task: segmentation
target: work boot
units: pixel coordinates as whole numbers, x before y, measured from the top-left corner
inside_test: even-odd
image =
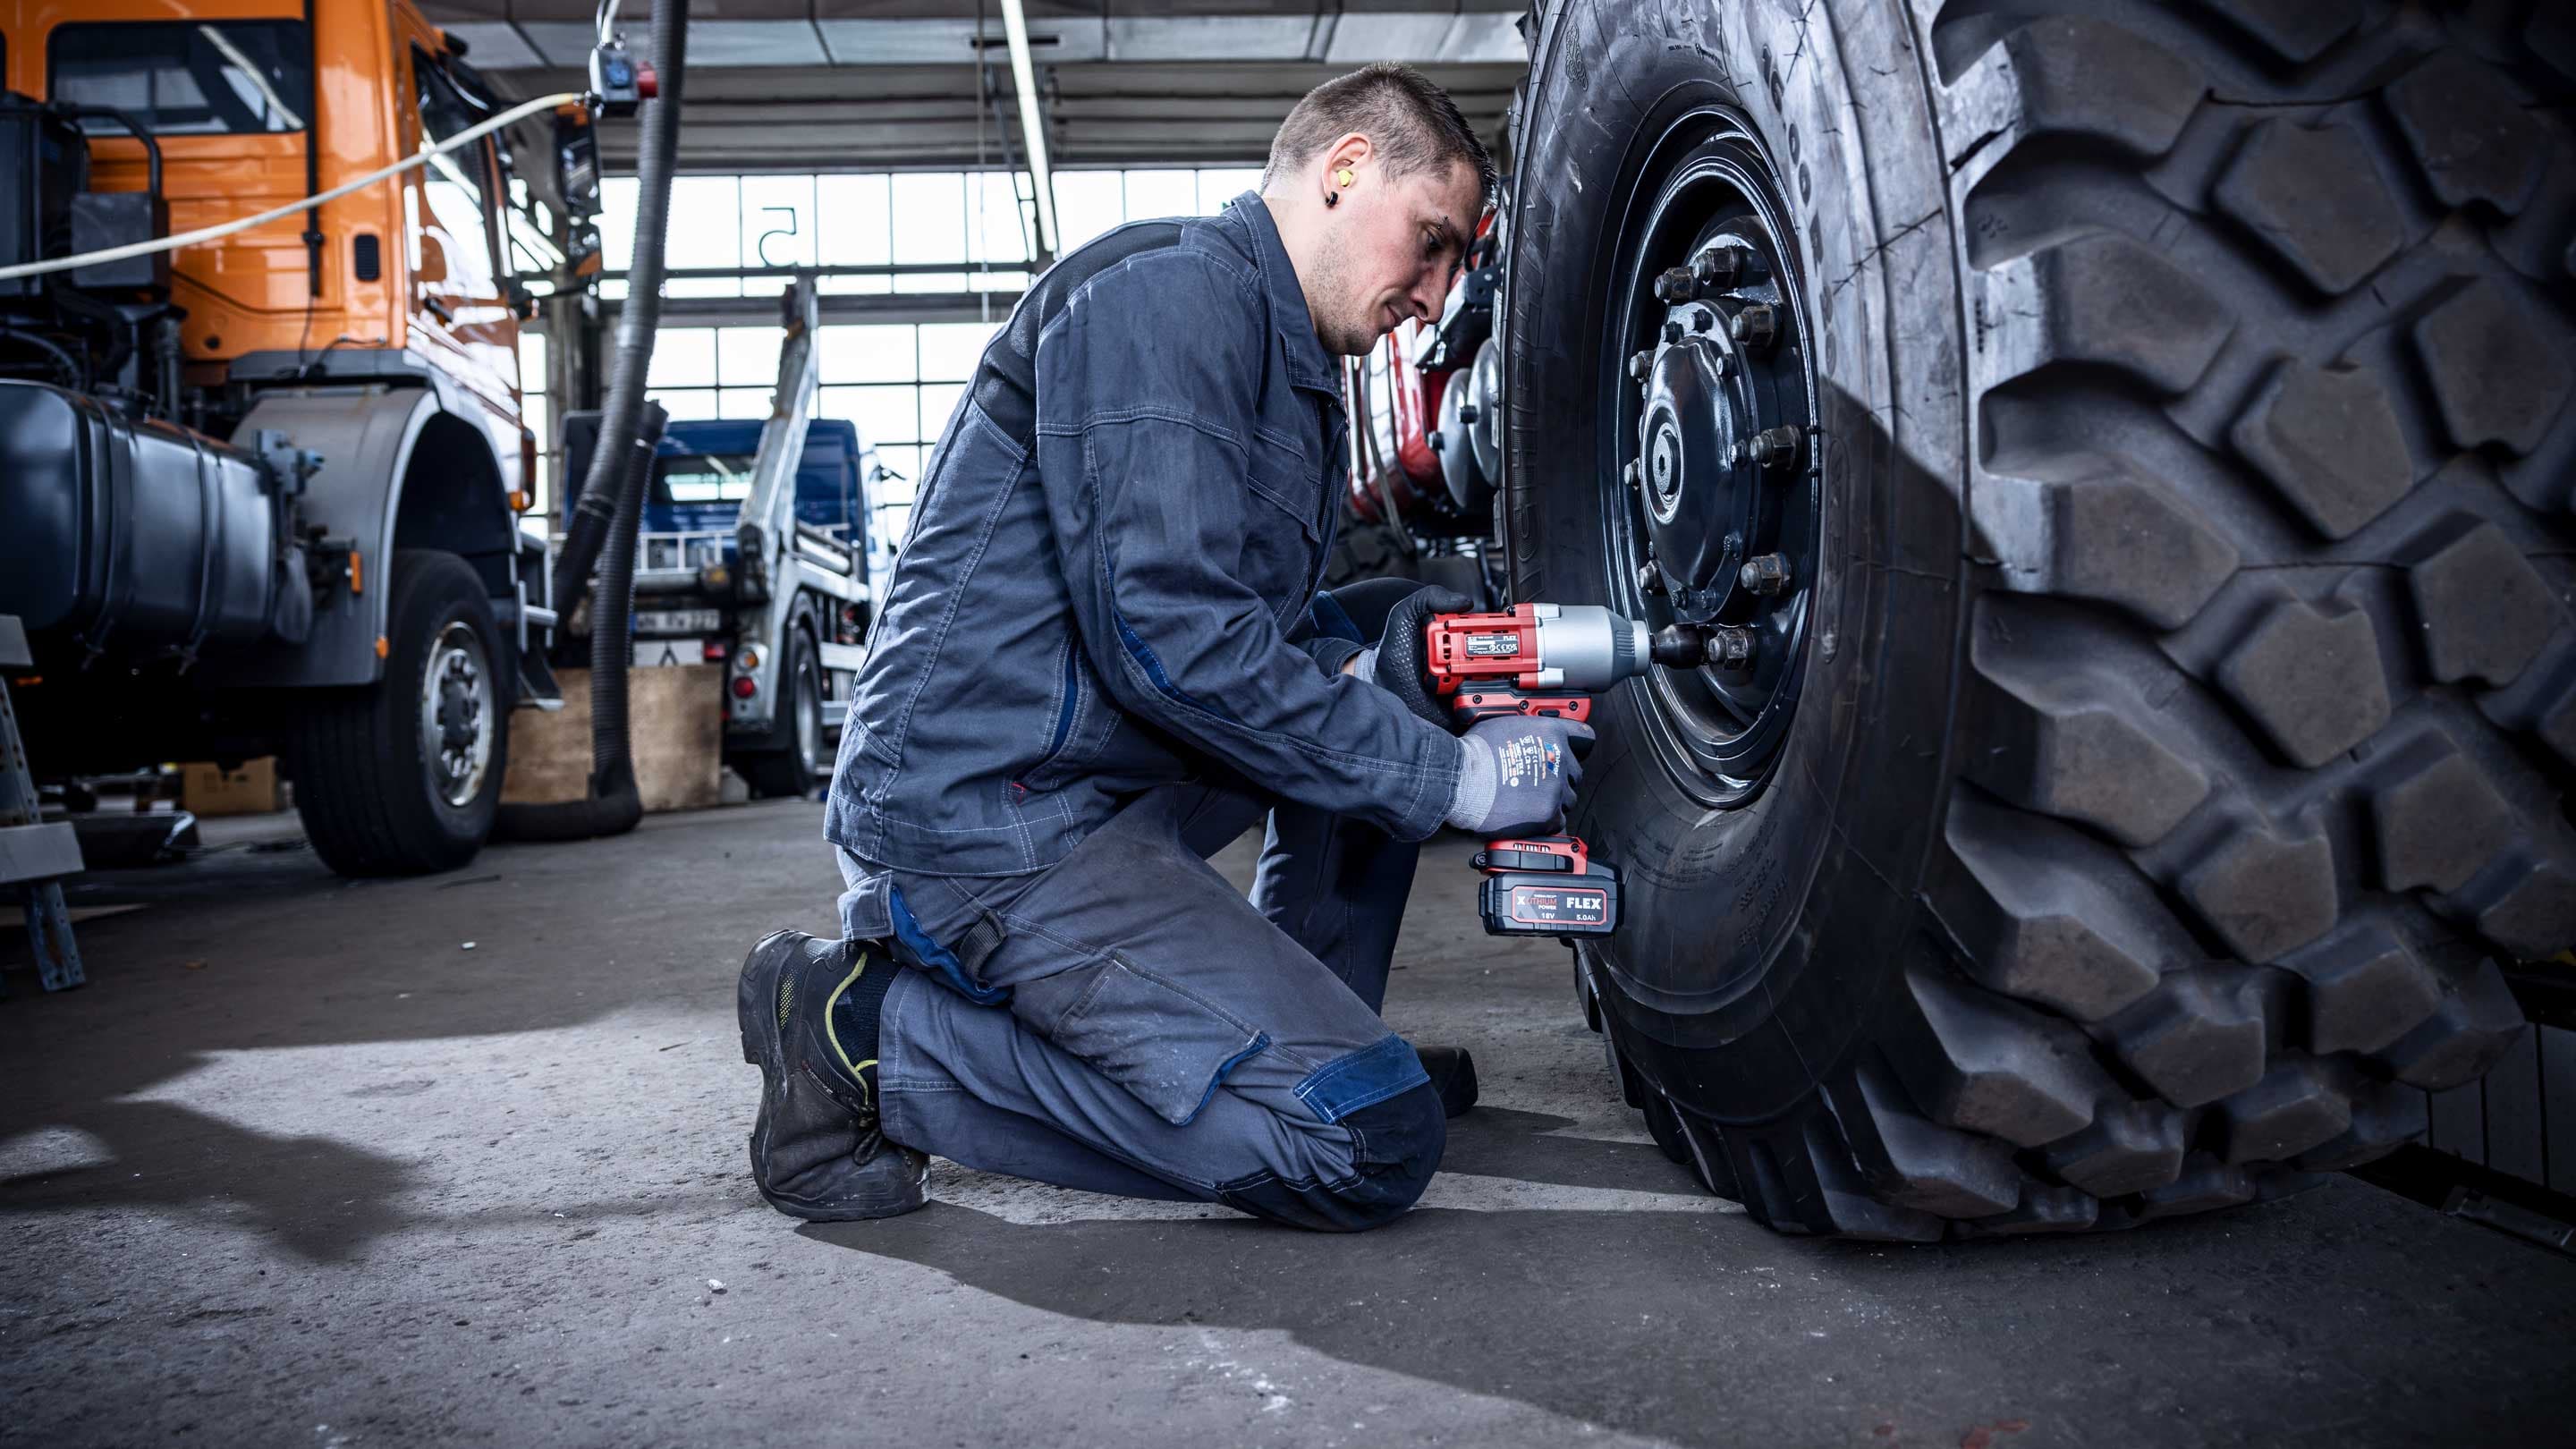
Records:
[[[1416,1045],[1416,1053],[1442,1104],[1445,1116],[1455,1119],[1472,1108],[1478,1100],[1478,1086],[1472,1057],[1466,1049],[1458,1047]]]
[[[877,1218],[909,1212],[926,1201],[927,1156],[883,1138],[876,1101],[877,1015],[899,966],[869,943],[820,939],[784,929],[765,937],[747,957],[739,980],[738,1011],[745,1061],[760,1067],[764,1078],[761,1105],[748,1147],[755,1181],[763,1197],[780,1212],[817,1222]]]

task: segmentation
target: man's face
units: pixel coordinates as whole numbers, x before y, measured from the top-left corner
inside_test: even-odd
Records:
[[[1436,320],[1471,239],[1481,199],[1474,171],[1460,163],[1444,171],[1426,168],[1390,179],[1382,166],[1363,169],[1361,184],[1345,190],[1326,223],[1315,283],[1307,298],[1319,336],[1331,354],[1362,356],[1405,319]]]

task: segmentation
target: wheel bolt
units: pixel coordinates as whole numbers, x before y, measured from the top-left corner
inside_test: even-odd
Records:
[[[1679,321],[1667,321],[1664,325],[1662,331],[1663,340],[1668,344],[1677,344],[1683,340],[1684,331]]]
[[[1694,257],[1689,272],[1700,290],[1730,286],[1740,278],[1751,257],[1746,247],[1729,246],[1707,248]]]
[[[1788,568],[1785,556],[1777,552],[1749,559],[1739,570],[1739,580],[1743,588],[1757,595],[1768,596],[1778,594],[1787,586]]]
[[[1715,318],[1714,313],[1705,308],[1694,308],[1690,315],[1690,331],[1702,333],[1710,331],[1714,324]]]
[[[1794,465],[1799,455],[1804,434],[1798,427],[1784,425],[1757,432],[1750,441],[1746,456],[1756,465],[1774,469],[1784,469]]]
[[[1760,349],[1769,347],[1777,334],[1776,310],[1769,304],[1757,303],[1747,306],[1735,314],[1730,322],[1730,335],[1735,341],[1749,348]]]
[[[1661,596],[1666,593],[1666,586],[1659,567],[1651,561],[1640,566],[1638,573],[1638,584],[1642,593],[1651,596]]]
[[[1671,304],[1691,300],[1697,290],[1692,269],[1686,266],[1675,266],[1659,273],[1653,285],[1654,294],[1658,300]]]
[[[1718,626],[1709,632],[1704,647],[1706,662],[1717,667],[1733,669],[1743,667],[1751,661],[1754,650],[1754,638],[1750,630],[1737,626]]]
[[[1623,483],[1633,490],[1640,485],[1641,471],[1639,461],[1631,460],[1623,465],[1621,472]]]
[[[1627,364],[1628,373],[1632,380],[1643,382],[1650,373],[1654,362],[1654,352],[1650,349],[1640,351],[1632,355]]]

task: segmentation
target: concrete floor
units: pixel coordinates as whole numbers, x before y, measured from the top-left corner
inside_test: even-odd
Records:
[[[757,1201],[742,1156],[757,1077],[739,1058],[730,998],[741,954],[770,926],[829,927],[836,879],[818,843],[819,807],[789,803],[659,819],[615,842],[495,849],[451,877],[350,885],[237,825],[193,864],[85,882],[75,905],[146,904],[80,924],[92,985],[49,999],[15,973],[0,1030],[0,1442],[83,1443],[1415,1444],[2134,1445],[2563,1441],[2575,1402],[2576,1263],[2344,1180],[2289,1202],[2111,1236],[1921,1249],[1783,1240],[1696,1191],[1646,1140],[1572,1009],[1562,948],[1495,949],[1474,931],[1463,842],[1427,859],[1389,1010],[1400,1030],[1475,1048],[1486,1088],[1420,1211],[1374,1235],[1314,1237],[1192,1207],[1125,1204],[936,1167],[931,1208],[890,1222],[801,1229]]]

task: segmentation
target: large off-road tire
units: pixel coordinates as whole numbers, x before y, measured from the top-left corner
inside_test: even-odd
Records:
[[[358,877],[413,874],[458,868],[472,859],[490,834],[506,769],[513,668],[481,578],[462,558],[442,551],[405,550],[392,557],[385,670],[380,682],[365,688],[311,692],[296,699],[285,732],[296,785],[296,802],[309,840],[325,864],[342,875]]]
[[[787,651],[778,675],[780,695],[770,741],[761,749],[740,755],[738,764],[754,796],[764,798],[806,798],[827,780],[832,762],[823,734],[824,701],[819,651],[812,636],[810,620],[800,615],[789,629]]]
[[[1535,31],[1507,284],[1507,516],[1516,596],[1734,623],[1751,658],[1738,670],[1660,671],[1607,697],[1574,826],[1623,872],[1628,923],[1576,963],[1624,1086],[1668,1152],[1776,1229],[1893,1238],[2115,1226],[2260,1198],[2393,1149],[2423,1128],[2423,1092],[2474,1078],[2525,1028],[2496,966],[2576,941],[2576,844],[2563,793],[2576,777],[2576,409],[2576,160],[2566,103],[2576,43],[2557,6],[2509,1],[2453,16],[2331,0],[2060,4],[1855,0],[1557,0]],[[1749,243],[1751,262],[1652,285],[1719,235]]]

